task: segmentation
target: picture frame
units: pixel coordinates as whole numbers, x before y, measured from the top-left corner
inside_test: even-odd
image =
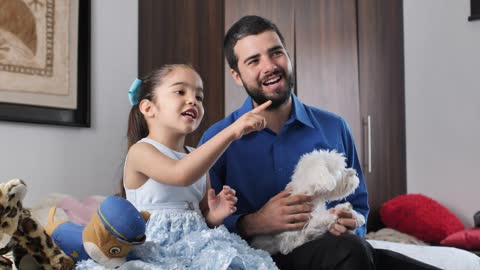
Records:
[[[90,127],[90,25],[90,0],[76,0],[76,7],[68,10],[78,12],[78,16],[70,16],[70,18],[76,18],[79,20],[69,28],[78,30],[73,39],[67,39],[70,43],[74,40],[78,41],[67,46],[76,48],[76,57],[69,57],[66,65],[74,68],[70,69],[75,76],[71,76],[65,80],[70,82],[67,89],[63,89],[69,92],[74,101],[72,107],[67,107],[47,105],[18,103],[2,100],[0,95],[0,120],[5,121],[55,125],[85,127]],[[28,2],[46,6],[57,4],[54,0],[41,0]],[[47,100],[54,95],[48,94],[43,94],[42,99],[44,96]],[[7,87],[3,80],[0,84],[0,88]],[[56,16],[62,12],[57,12],[51,16]],[[33,93],[36,95],[42,95],[42,93]],[[70,78],[76,78],[75,82]],[[58,2],[60,6],[63,3]]]
[[[469,17],[468,16],[468,21],[480,20],[480,0],[471,0],[471,4],[470,2],[471,8],[470,6],[471,13]]]

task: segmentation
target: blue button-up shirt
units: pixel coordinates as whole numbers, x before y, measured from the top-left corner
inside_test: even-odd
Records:
[[[329,202],[327,208],[332,207],[346,200],[350,202],[355,210],[367,218],[368,210],[367,192],[360,164],[357,155],[353,139],[347,124],[342,118],[334,114],[301,103],[296,96],[292,95],[293,105],[291,115],[278,134],[267,128],[261,131],[248,134],[233,142],[210,170],[210,178],[212,186],[218,193],[224,185],[228,185],[236,190],[238,199],[236,212],[225,219],[224,224],[232,232],[237,232],[237,221],[243,215],[253,213],[260,209],[269,199],[285,189],[292,176],[295,166],[302,155],[317,149],[335,150],[346,155],[347,167],[352,167],[357,171],[360,182],[358,187],[353,194],[342,200]],[[243,106],[209,128],[202,136],[200,144],[206,141],[231,124],[244,114],[253,108],[252,98],[247,98]],[[356,229],[355,233],[361,236],[365,235],[365,225]]]

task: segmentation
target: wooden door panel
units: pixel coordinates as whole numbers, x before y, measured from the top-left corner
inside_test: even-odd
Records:
[[[405,116],[404,81],[403,23],[403,8],[402,1],[364,0],[358,2],[359,60],[360,95],[362,115],[365,120],[370,114],[371,120],[371,164],[368,164],[368,143],[365,139],[365,153],[364,158],[365,162],[364,173],[369,193],[369,202],[371,209],[368,227],[372,231],[384,226],[380,223],[379,210],[382,204],[393,197],[406,192]]]
[[[205,115],[199,128],[187,137],[186,144],[196,146],[203,132],[210,126],[224,117],[223,64],[222,46],[223,42],[223,0],[206,0],[202,1],[180,0],[141,0],[139,4],[139,75],[144,76],[153,69],[165,64],[182,63],[190,63],[196,68],[203,80],[205,92]]]
[[[295,6],[296,15],[295,32],[297,94],[302,101],[310,105],[336,113],[343,117],[348,123],[355,139],[360,158],[362,155],[361,130],[358,77],[357,34],[356,17],[356,5],[355,0],[297,0]]]
[[[293,56],[294,48],[294,1],[288,0],[264,0],[260,1],[256,0],[225,0],[225,33],[237,20],[246,15],[256,15],[261,16],[270,20],[277,25],[285,40],[285,45],[290,54],[293,65],[294,60]],[[242,105],[247,95],[243,87],[236,85],[230,73],[230,69],[225,59],[225,114],[227,115],[238,108]]]

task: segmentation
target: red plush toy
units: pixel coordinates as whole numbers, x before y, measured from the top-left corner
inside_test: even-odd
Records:
[[[436,201],[422,194],[410,194],[398,196],[385,203],[380,210],[380,216],[383,223],[388,227],[413,236],[426,242],[434,244],[438,244],[449,235],[464,229],[464,225],[453,213]]]

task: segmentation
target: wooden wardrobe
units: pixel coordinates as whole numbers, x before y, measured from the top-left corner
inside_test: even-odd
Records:
[[[246,95],[243,89],[235,85],[223,56],[223,37],[225,32],[236,20],[245,15],[259,15],[270,19],[277,25],[284,36],[287,49],[294,65],[296,82],[295,93],[305,103],[339,114],[347,120],[355,139],[358,153],[361,160],[369,194],[371,211],[368,227],[370,231],[383,227],[377,214],[383,202],[406,192],[404,69],[403,36],[403,2],[399,0],[180,0],[139,0],[139,76],[145,75],[154,68],[167,63],[190,63],[198,70],[204,81],[206,115],[198,131],[187,139],[189,144],[196,145],[204,130],[241,105]]]

